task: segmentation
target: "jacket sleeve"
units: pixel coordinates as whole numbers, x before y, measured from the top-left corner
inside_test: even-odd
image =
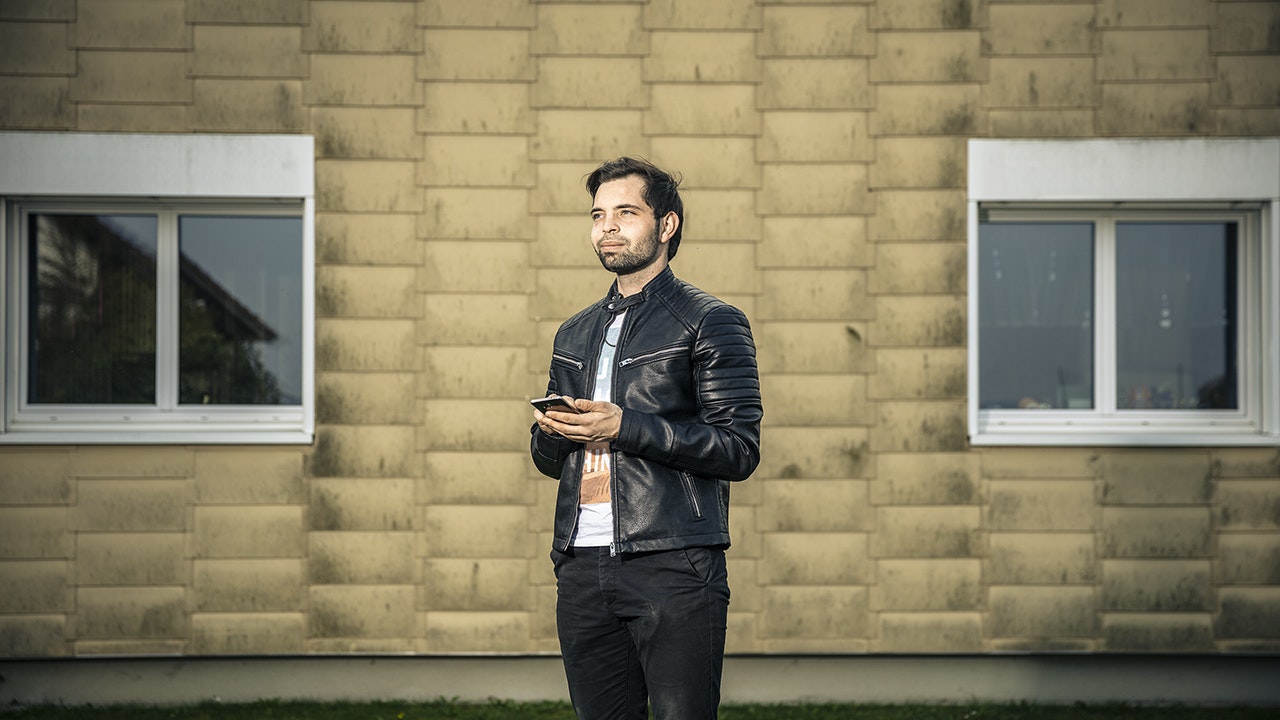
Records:
[[[554,436],[543,432],[535,422],[531,426],[530,452],[536,468],[543,474],[559,480],[565,460],[578,444],[560,436]],[[559,394],[554,380],[549,380],[546,395]]]
[[[695,332],[693,348],[693,384],[699,411],[695,422],[673,422],[660,415],[624,408],[619,436],[614,447],[696,475],[735,481],[744,480],[756,469],[760,460],[760,425],[763,414],[754,342],[746,317],[736,308],[726,305],[709,312]]]

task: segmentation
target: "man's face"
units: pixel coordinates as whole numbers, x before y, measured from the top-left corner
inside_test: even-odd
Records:
[[[596,193],[591,215],[593,222],[591,235],[593,246],[603,266],[609,271],[619,275],[630,275],[666,258],[667,249],[660,228],[654,216],[654,211],[644,199],[645,183],[641,177],[633,175],[601,184]]]

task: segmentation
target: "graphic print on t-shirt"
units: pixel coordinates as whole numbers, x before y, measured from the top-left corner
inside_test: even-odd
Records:
[[[611,499],[610,474],[610,444],[606,442],[589,442],[584,445],[584,461],[580,489],[580,504],[608,503]],[[611,401],[611,379],[617,343],[625,313],[619,313],[607,328],[598,361],[593,395],[593,399],[599,401]]]

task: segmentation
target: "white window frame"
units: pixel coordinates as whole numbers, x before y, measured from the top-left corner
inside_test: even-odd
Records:
[[[1078,446],[1280,446],[1280,138],[1232,139],[1111,140],[970,140],[968,176],[968,420],[970,443],[979,446],[1073,445]],[[978,232],[982,216],[1009,213],[1024,217],[1087,209],[1102,217],[1130,219],[1166,218],[1171,211],[1242,218],[1240,263],[1244,271],[1240,291],[1241,408],[1234,412],[1115,411],[1105,403],[1093,410],[988,410],[979,408]],[[1096,383],[1108,383],[1116,368],[1104,333],[1095,349]],[[1095,295],[1114,292],[1106,264],[1097,263]],[[1149,209],[1153,216],[1137,215]]]
[[[310,444],[314,437],[314,213],[314,142],[311,136],[263,135],[215,135],[0,132],[0,274],[6,288],[0,294],[0,360],[3,364],[3,380],[0,384],[0,444]],[[143,207],[169,206],[187,211],[201,206],[234,212],[279,214],[282,208],[299,208],[302,224],[302,396],[300,405],[181,408],[173,406],[58,406],[55,411],[23,406],[22,400],[22,297],[13,262],[20,250],[15,203],[30,203],[34,208],[47,201],[125,212],[133,202]],[[159,375],[164,378],[171,348],[159,346]],[[173,283],[162,271],[159,283]]]

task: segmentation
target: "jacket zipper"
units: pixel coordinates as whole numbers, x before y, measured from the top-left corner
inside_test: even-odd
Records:
[[[610,478],[610,491],[611,513],[613,517],[614,537],[609,547],[611,557],[616,557],[618,552],[618,538],[620,534],[620,519],[617,502],[616,463],[616,452],[610,442],[610,456],[609,460]],[[617,345],[615,349],[614,370],[610,375],[610,402],[614,401],[618,396],[618,370],[626,365],[628,360],[619,361],[630,328],[633,322],[633,315],[629,314],[623,319],[623,323],[619,330]],[[606,322],[603,338],[607,336],[608,326],[612,321]]]
[[[662,349],[627,358],[618,363],[619,368],[626,367],[639,362],[663,357],[669,355],[680,355],[687,349],[682,346],[675,348],[670,348]]]

